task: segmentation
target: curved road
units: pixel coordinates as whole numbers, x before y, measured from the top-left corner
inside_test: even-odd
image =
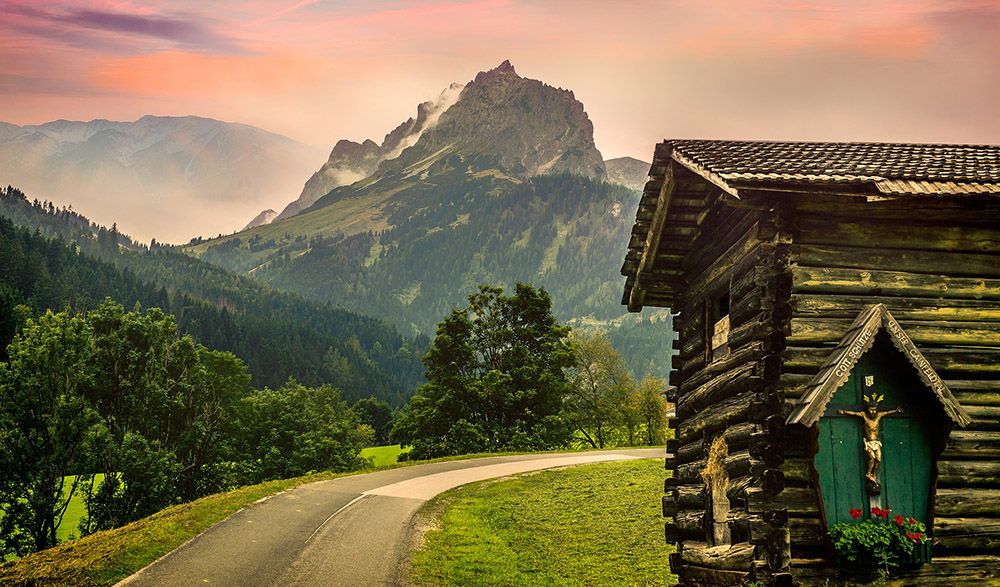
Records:
[[[117,585],[133,587],[172,585],[266,586],[279,585],[327,585],[344,586],[399,585],[415,516],[425,501],[444,491],[471,482],[542,469],[604,461],[663,457],[663,448],[646,449],[493,457],[425,464],[316,482],[280,493],[241,510]]]

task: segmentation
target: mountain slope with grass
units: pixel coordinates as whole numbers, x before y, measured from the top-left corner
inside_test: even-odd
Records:
[[[332,189],[299,212],[231,236],[191,242],[184,250],[209,262],[317,300],[335,303],[355,312],[387,318],[405,332],[427,334],[479,284],[531,283],[549,290],[557,319],[577,327],[633,330],[639,321],[619,305],[621,252],[628,241],[639,192],[607,180],[605,164],[593,141],[593,126],[581,102],[570,91],[520,76],[508,61],[463,85],[457,99],[430,124],[430,115],[418,115],[420,130],[408,134],[413,145],[385,154],[390,141],[351,147],[369,166],[350,164],[362,179]],[[665,363],[622,348],[638,377],[651,365],[657,375],[665,375]],[[660,343],[637,348],[669,348],[668,328],[646,330]],[[616,174],[633,183],[636,165],[616,165]],[[652,319],[670,319],[664,311]]]

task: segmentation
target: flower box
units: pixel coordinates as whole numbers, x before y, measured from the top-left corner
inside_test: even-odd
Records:
[[[922,543],[915,544],[909,559],[909,566],[918,566],[930,562],[932,558],[933,546],[933,540],[928,540]]]

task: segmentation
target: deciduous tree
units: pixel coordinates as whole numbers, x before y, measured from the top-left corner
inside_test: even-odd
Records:
[[[564,445],[568,439],[568,427],[560,415],[564,398],[571,388],[564,370],[575,363],[574,351],[567,339],[569,328],[558,324],[551,311],[551,299],[545,290],[518,283],[512,295],[506,297],[502,288],[485,285],[468,297],[468,306],[454,311],[438,325],[436,336],[424,360],[428,382],[420,388],[409,404],[409,410],[394,431],[414,445],[413,456],[419,458],[479,451],[497,451],[507,449],[541,449]]]

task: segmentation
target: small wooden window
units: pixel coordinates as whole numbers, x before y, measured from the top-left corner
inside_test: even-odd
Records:
[[[724,358],[730,353],[728,344],[730,327],[730,296],[728,291],[718,297],[706,300],[705,309],[705,359],[707,363]]]

